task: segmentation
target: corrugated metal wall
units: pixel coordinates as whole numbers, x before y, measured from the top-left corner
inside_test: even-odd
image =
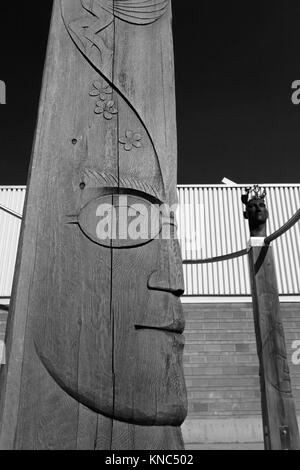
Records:
[[[181,243],[184,260],[202,259],[225,254],[240,250],[246,247],[249,236],[247,223],[243,218],[243,205],[241,201],[241,195],[246,186],[239,185],[235,186],[215,185],[201,186],[179,186],[178,231]],[[250,295],[250,287],[248,269],[247,256],[236,259],[215,263],[192,265],[184,265],[184,270],[186,290],[185,295],[192,296],[231,296]],[[273,243],[280,295],[300,295],[300,222],[289,231]],[[0,298],[10,297],[20,227],[20,220],[6,213],[0,209]],[[281,226],[300,208],[300,185],[263,185],[267,190],[267,203],[270,213],[270,219],[268,223],[268,235]],[[0,204],[20,214],[23,210],[26,187],[0,187]]]
[[[0,209],[0,304],[3,299],[4,298],[10,297],[13,278],[18,243],[21,223],[22,221]],[[0,205],[5,207],[19,214],[22,214],[24,204],[24,200],[26,191],[24,187],[0,187]]]
[[[241,196],[246,186],[209,185],[211,186],[179,186],[179,205],[178,214],[179,236],[181,240],[183,259],[188,260],[208,258],[233,252],[246,248],[249,237],[248,224],[243,218],[244,207],[241,201]],[[250,295],[250,287],[247,256],[235,259],[216,263],[193,265],[184,265],[184,272],[186,284],[186,295],[202,296],[239,295]],[[284,295],[300,295],[300,224],[298,223],[284,235],[273,243],[279,288],[279,294]],[[300,207],[300,185],[263,185],[267,191],[266,201],[270,214],[267,231],[269,235],[283,225]]]

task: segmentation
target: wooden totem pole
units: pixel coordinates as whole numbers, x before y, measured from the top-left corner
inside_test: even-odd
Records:
[[[181,258],[173,212],[167,209],[176,202],[176,128],[171,9],[170,0],[55,0],[31,168],[24,221],[21,235],[6,342],[8,362],[1,374],[1,449],[183,449],[180,426],[185,418],[187,406],[182,361],[184,319],[180,300],[183,290]],[[162,237],[165,228],[170,236]]]
[[[252,188],[242,198],[242,202],[247,206],[243,216],[249,221],[250,236],[249,249],[249,260],[255,329],[258,355],[260,366],[260,379],[263,429],[265,450],[291,450],[300,448],[299,435],[295,405],[293,400],[291,384],[284,333],[280,311],[280,305],[272,246],[265,244],[266,232],[266,222],[269,215],[265,203],[266,193],[256,185]]]

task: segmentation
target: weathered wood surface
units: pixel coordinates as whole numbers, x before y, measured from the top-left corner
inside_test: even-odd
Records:
[[[281,317],[276,275],[272,247],[265,246],[252,246],[249,255],[249,260],[252,290],[254,318],[258,353],[260,365],[260,375],[262,410],[263,425],[265,448],[269,450],[279,450],[300,449],[300,444],[295,405],[293,399],[284,333]]]
[[[27,199],[13,291],[13,300],[7,331],[8,362],[1,376],[1,449],[183,449],[180,426],[186,415],[186,394],[182,363],[184,321],[179,297],[183,291],[181,259],[177,240],[162,240],[149,236],[139,242],[121,239],[99,240],[98,205],[111,203],[118,211],[111,218],[111,236],[115,226],[125,230],[124,219],[120,218],[120,207],[128,208],[121,197],[128,196],[127,204],[142,203],[146,208],[157,202],[176,203],[176,129],[172,34],[170,22],[171,6],[169,0],[123,1],[54,0],[54,5]],[[159,224],[170,226],[174,237],[176,230],[173,219],[167,217]]]

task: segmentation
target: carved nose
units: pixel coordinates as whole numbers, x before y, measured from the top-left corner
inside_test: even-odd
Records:
[[[158,269],[151,274],[148,281],[148,289],[157,290],[169,292],[177,296],[183,295],[184,291],[184,281],[182,271],[182,261],[179,243],[177,239],[172,239],[168,240],[162,240],[159,256],[159,264]]]
[[[141,330],[150,329],[163,331],[167,333],[178,334],[182,334],[185,326],[185,321],[181,302],[179,298],[165,293],[156,289],[156,290],[151,293],[149,300],[145,309],[138,313],[135,323],[135,330]]]

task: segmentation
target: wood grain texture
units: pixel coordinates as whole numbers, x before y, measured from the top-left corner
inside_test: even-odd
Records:
[[[140,10],[140,23],[129,20],[121,0],[115,1],[116,11],[107,8],[109,1],[91,2],[101,10],[89,11],[91,3],[79,0],[55,0],[27,196],[25,215],[20,242],[10,318],[7,330],[8,362],[1,372],[1,424],[0,447],[4,449],[183,449],[180,426],[188,412],[182,362],[184,320],[179,296],[183,293],[181,258],[174,230],[170,241],[149,237],[136,243],[112,237],[115,226],[124,229],[125,220],[120,217],[120,197],[128,195],[128,204],[141,203],[147,208],[156,203],[174,203],[176,199],[176,131],[172,35],[170,23],[171,10],[169,2],[133,2]],[[98,207],[105,203],[117,210],[111,217],[108,242],[103,243],[104,228],[99,229]]]
[[[293,400],[283,327],[281,318],[276,276],[273,254],[271,246],[251,247],[249,255],[249,261],[251,278],[254,316],[258,355],[260,364],[260,374],[262,409],[265,448],[270,450],[293,449],[300,449],[300,444],[295,405]]]

